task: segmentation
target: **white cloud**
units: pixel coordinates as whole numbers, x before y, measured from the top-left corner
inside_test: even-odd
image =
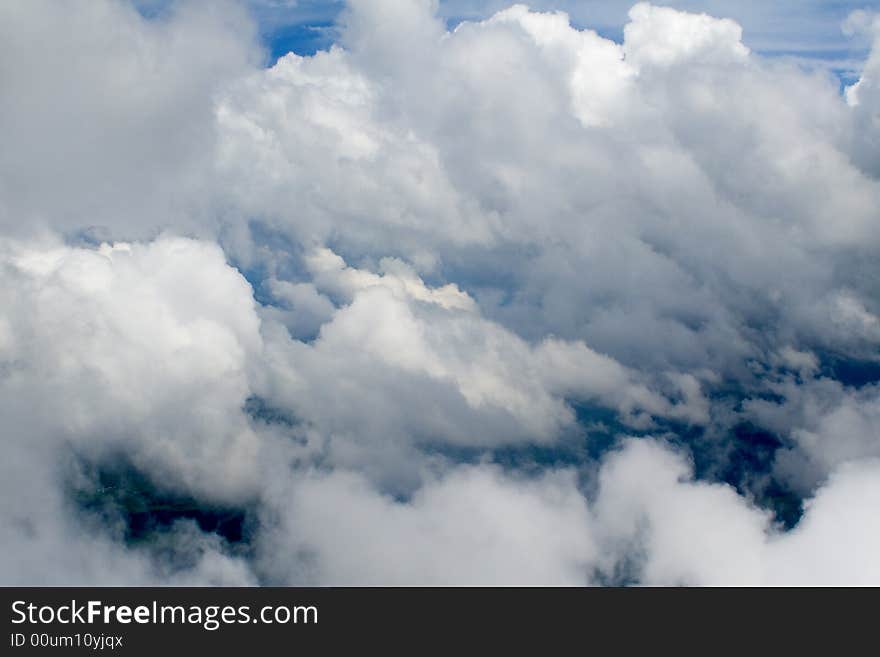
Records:
[[[880,197],[877,160],[878,46],[846,95],[828,75],[754,53],[735,21],[641,3],[631,9],[622,44],[572,26],[567,15],[514,6],[448,31],[433,1],[352,0],[340,22],[340,44],[313,57],[286,56],[264,70],[252,20],[239,4],[184,2],[149,19],[122,1],[100,0],[81,10],[38,1],[0,7],[0,210],[0,418],[5,429],[2,520],[8,526],[0,574],[6,582],[381,583],[587,583],[624,580],[659,584],[874,583],[878,442],[877,384],[855,386],[828,363],[876,364],[880,335],[876,223]],[[121,459],[152,483],[204,505],[227,505],[249,515],[255,558],[234,555],[225,541],[183,520],[155,538],[181,559],[163,564],[154,549],[127,545],[115,528],[78,508],[70,490],[95,484],[81,469]],[[783,533],[757,493],[695,478],[685,446],[725,455],[733,428],[746,420],[775,433],[783,447],[744,479],[781,482],[810,502],[798,526]],[[594,436],[586,425],[600,426],[619,447],[599,463],[587,457]],[[845,27],[876,37],[876,16],[857,12]],[[538,450],[558,450],[575,463],[539,467]],[[491,463],[504,448],[530,463],[527,468]],[[621,433],[666,435],[677,447],[646,437],[625,439]],[[585,407],[604,419],[578,422]]]
[[[296,480],[280,506],[280,522],[268,530],[260,562],[272,580],[349,585],[486,585],[587,584],[590,562],[596,557],[586,502],[576,489],[572,472],[552,472],[535,481],[512,479],[489,467],[462,467],[437,480],[429,482],[405,503],[380,495],[355,474],[337,472],[327,475],[305,474]]]
[[[6,242],[2,249],[4,275],[9,284],[2,292],[7,337],[0,360],[3,364],[3,416],[11,425],[21,427],[22,437],[59,446],[69,444],[93,457],[121,449],[136,465],[160,474],[166,484],[220,499],[240,496],[254,484],[256,441],[239,410],[248,394],[247,366],[262,350],[256,313],[249,286],[236,271],[226,265],[219,247],[179,238],[163,238],[149,244],[119,244],[94,250],[54,245],[41,248]]]
[[[238,503],[257,494],[259,443],[240,409],[249,391],[246,368],[262,349],[250,286],[226,263],[218,246],[177,238],[162,238],[149,244],[102,245],[99,249],[73,248],[56,243],[35,244],[5,241],[0,246],[0,263],[6,283],[0,292],[5,337],[0,352],[0,414],[4,425],[2,472],[4,543],[1,578],[8,583],[112,583],[160,581],[162,568],[136,550],[127,551],[93,530],[64,492],[75,486],[78,459],[98,463],[123,458],[163,488],[213,503]],[[246,566],[228,558],[204,536],[188,539],[200,555],[190,573],[168,573],[169,581],[249,583]]]
[[[880,535],[875,510],[880,487],[876,462],[843,468],[807,504],[805,516],[796,529],[784,534],[772,525],[769,516],[727,486],[693,481],[691,466],[678,454],[651,440],[632,440],[611,456],[600,471],[598,498],[589,505],[576,487],[570,471],[549,471],[537,480],[517,480],[486,467],[462,467],[428,483],[404,503],[379,494],[356,475],[339,471],[331,474],[308,473],[295,480],[282,499],[262,544],[258,568],[270,581],[335,584],[544,584],[579,585],[601,582],[638,582],[651,585],[727,585],[872,584],[880,579],[874,557]],[[327,511],[345,508],[345,515]]]
[[[465,23],[446,34],[418,3],[382,8],[366,3],[352,6],[343,40],[348,47],[306,58],[290,55],[228,94],[219,104],[220,170],[229,204],[307,246],[332,239],[344,249],[376,258],[401,256],[427,271],[441,267],[473,286],[502,270],[513,280],[478,299],[485,313],[520,334],[537,339],[549,333],[584,341],[628,363],[696,370],[708,366],[733,376],[744,357],[761,357],[761,349],[745,326],[761,323],[764,331],[862,354],[875,338],[837,327],[834,306],[838,297],[870,314],[874,302],[859,270],[841,264],[839,252],[864,249],[872,240],[879,185],[852,164],[847,145],[854,119],[831,81],[788,64],[758,59],[742,46],[736,23],[642,4],[635,7],[622,46],[569,26],[563,14],[536,14],[518,6],[480,23]],[[421,37],[417,58],[404,40],[379,37],[384,28]],[[827,299],[828,313],[817,312],[816,298]]]
[[[600,475],[600,492],[595,509],[594,534],[601,536],[599,555],[625,555],[624,563],[630,568],[629,575],[644,584],[665,585],[864,585],[878,582],[880,573],[872,556],[880,540],[880,525],[870,509],[875,508],[880,487],[876,460],[842,468],[806,504],[805,516],[794,530],[784,534],[773,528],[766,513],[755,508],[730,487],[693,481],[691,467],[682,457],[651,441],[631,441],[605,465]]]
[[[648,3],[638,3],[629,12],[630,21],[624,29],[626,60],[638,68],[649,66],[672,66],[688,60],[696,60],[703,64],[720,64],[740,62],[747,58],[749,51],[742,43],[742,29],[736,22],[728,19],[717,19],[705,14],[688,14],[666,7],[653,6]]]
[[[376,448],[402,450],[410,443],[435,442],[485,447],[522,443],[553,443],[575,420],[569,401],[595,402],[619,411],[623,422],[636,426],[650,426],[653,417],[678,419],[697,424],[708,421],[706,405],[697,380],[688,375],[664,378],[661,389],[654,389],[635,372],[581,343],[548,338],[534,347],[501,326],[482,317],[474,301],[453,284],[431,289],[409,267],[398,260],[382,260],[382,275],[349,267],[333,252],[323,249],[305,258],[317,290],[339,296],[347,302],[322,326],[313,344],[290,339],[271,324],[265,329],[268,374],[264,396],[280,407],[291,408],[296,416],[330,437],[334,449],[357,447],[357,461],[380,459],[385,468],[399,460]],[[664,388],[678,402],[663,395]]]
[[[96,0],[79,7],[40,0],[4,3],[0,10],[0,75],[3,87],[3,109],[0,113],[0,227],[7,233],[29,234],[37,226],[49,226],[69,233],[95,226],[107,237],[154,237],[164,226],[186,231],[202,224],[207,169],[214,139],[212,123],[213,95],[224,85],[259,62],[262,55],[255,41],[255,30],[248,16],[232,2],[181,2],[151,21],[141,16],[130,3],[117,0]]]
[[[857,162],[867,171],[876,178],[880,173],[880,159],[877,155],[880,142],[880,126],[877,119],[877,109],[880,105],[880,38],[880,17],[874,13],[861,10],[852,13],[844,23],[844,31],[854,35],[865,35],[872,43],[872,49],[858,80],[846,89],[846,99],[852,109],[856,124],[852,137],[852,148]]]

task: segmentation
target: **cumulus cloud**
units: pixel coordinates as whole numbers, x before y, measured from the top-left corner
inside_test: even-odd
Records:
[[[609,572],[650,585],[858,585],[877,580],[876,565],[870,555],[878,544],[878,524],[871,512],[878,495],[877,462],[872,460],[843,468],[806,504],[806,513],[797,528],[785,534],[773,528],[767,513],[754,507],[728,486],[694,481],[690,465],[682,456],[656,442],[630,440],[622,451],[611,456],[600,474],[600,493],[596,506],[596,525],[608,547],[598,553],[622,558]]]
[[[71,234],[90,230],[101,238],[152,237],[164,227],[190,231],[210,220],[202,212],[206,181],[203,175],[210,160],[213,141],[213,95],[232,78],[253,68],[262,58],[251,19],[234,3],[177,2],[150,21],[139,13],[133,4],[114,0],[98,0],[81,7],[38,0],[6,3],[0,10],[0,38],[3,42],[0,69],[3,91],[0,131],[5,146],[0,158],[0,224],[6,233],[29,234],[45,225]]]
[[[132,581],[151,581],[148,559],[140,555],[117,555],[81,524],[62,492],[95,483],[82,481],[81,461],[99,463],[119,457],[170,489],[197,496],[207,502],[227,502],[257,495],[259,443],[240,409],[248,391],[247,362],[260,354],[259,324],[250,288],[238,272],[227,266],[218,246],[179,238],[162,238],[148,244],[119,243],[94,249],[69,247],[59,243],[36,244],[5,241],[0,248],[3,276],[3,340],[0,349],[0,408],[4,429],[3,487],[5,538],[3,569],[5,581],[21,581],[53,563],[41,582],[123,582],[130,566]],[[97,574],[110,551],[110,573]],[[208,553],[223,557],[214,547]]]
[[[589,565],[595,560],[596,548],[592,538],[588,508],[569,471],[547,473],[538,480],[524,481],[502,475],[496,468],[464,466],[422,486],[405,504],[377,493],[365,480],[351,473],[305,474],[294,482],[279,517],[268,531],[258,564],[267,568],[272,580],[357,585],[512,585],[567,585],[588,583]],[[345,508],[345,515],[327,511]]]
[[[222,171],[239,205],[299,242],[325,242],[331,234],[342,249],[379,258],[394,254],[469,285],[487,314],[533,340],[549,333],[580,339],[631,364],[649,359],[674,367],[695,368],[709,363],[727,374],[749,356],[764,356],[748,326],[849,350],[870,348],[860,332],[836,329],[841,302],[854,320],[874,304],[860,269],[841,265],[840,251],[862,255],[872,238],[878,185],[852,164],[845,144],[854,119],[829,79],[748,55],[734,23],[640,4],[633,9],[622,46],[570,26],[562,14],[541,15],[518,6],[480,23],[464,23],[448,34],[416,3],[406,11],[355,3],[346,18],[342,47],[304,59],[291,54],[220,102],[219,119],[229,127],[222,143]],[[373,20],[421,38],[418,61],[403,40],[380,38]]]
[[[877,14],[862,10],[857,10],[848,17],[844,24],[844,30],[850,34],[865,37],[872,43],[871,52],[858,80],[845,89],[845,97],[853,112],[856,126],[852,136],[853,142],[852,148],[857,162],[869,173],[875,177],[880,173],[880,161],[877,156],[880,139],[880,130],[877,119],[877,108],[880,104],[880,49],[877,44],[880,40],[880,19]]]
[[[44,250],[9,244],[4,262],[5,278],[11,283],[4,291],[5,327],[4,362],[5,417],[37,425],[32,431],[50,433],[77,446],[82,439],[84,448],[121,449],[138,465],[206,493],[240,495],[252,485],[256,444],[240,414],[230,413],[247,395],[246,363],[261,349],[256,312],[249,287],[237,271],[227,267],[217,246],[179,239],[161,239],[146,245],[120,243],[95,250],[57,246]],[[33,400],[31,409],[11,402],[15,398]]]
[[[347,266],[340,257],[325,248],[305,258],[317,291],[334,295],[344,303],[321,328],[313,343],[290,338],[281,326],[264,323],[267,356],[261,396],[277,407],[289,409],[302,423],[326,437],[331,457],[352,466],[366,464],[392,473],[420,463],[410,455],[400,463],[412,443],[440,443],[485,447],[513,444],[547,444],[557,440],[563,430],[575,428],[575,414],[569,402],[593,402],[617,411],[623,424],[640,427],[652,426],[654,416],[696,424],[708,422],[707,404],[697,380],[690,375],[666,376],[661,382],[670,396],[650,387],[639,374],[581,343],[548,338],[533,346],[496,323],[482,317],[474,300],[451,283],[439,288],[428,288],[409,266],[396,259],[383,259],[379,275]]]
[[[50,2],[9,3],[0,10],[0,377],[0,416],[4,430],[1,576],[6,583],[615,584],[876,583],[879,407],[880,299],[878,295],[877,18],[857,11],[843,27],[876,43],[858,82],[844,90],[827,72],[754,53],[735,20],[640,3],[631,8],[619,42],[574,26],[566,13],[514,5],[449,28],[431,0],[350,0],[338,21],[338,43],[312,56],[285,55],[266,68],[253,17],[241,3],[181,2],[152,15],[122,0],[101,0],[76,11]],[[169,521],[150,514],[157,505],[176,509]]]

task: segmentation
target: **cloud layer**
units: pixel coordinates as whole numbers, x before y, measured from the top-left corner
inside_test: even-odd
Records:
[[[880,45],[872,50],[858,82],[844,90],[828,73],[750,52],[735,21],[641,3],[631,8],[621,43],[572,26],[567,14],[516,5],[448,29],[429,0],[351,0],[339,20],[339,43],[308,58],[289,53],[267,68],[252,17],[240,4],[185,2],[146,16],[122,1],[98,0],[72,13],[52,2],[9,3],[0,10],[0,218],[0,411],[4,444],[0,581],[14,583],[447,584],[860,584],[880,582],[875,555],[880,547],[880,268],[878,264]],[[877,40],[877,16],[857,11],[843,25],[847,33]],[[179,511],[160,517],[151,511],[161,500]]]

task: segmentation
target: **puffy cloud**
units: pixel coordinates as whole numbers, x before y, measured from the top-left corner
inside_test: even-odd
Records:
[[[867,36],[872,42],[871,52],[858,80],[846,89],[846,100],[851,107],[854,115],[856,126],[852,136],[852,148],[857,162],[875,178],[880,174],[880,160],[877,155],[880,145],[880,126],[877,119],[877,109],[880,105],[880,28],[880,17],[876,14],[861,10],[852,13],[844,23],[844,30],[850,34]]]
[[[0,8],[0,268],[0,408],[5,444],[2,577],[8,582],[377,583],[652,583],[656,584],[861,583],[875,582],[878,406],[876,370],[880,315],[877,287],[876,45],[856,86],[843,93],[828,75],[750,52],[735,21],[641,3],[632,8],[620,43],[572,25],[567,15],[515,5],[448,30],[433,1],[351,1],[339,22],[339,44],[308,58],[290,54],[264,69],[252,21],[239,4],[188,2],[148,18],[121,1],[102,0],[81,11],[39,1]],[[147,501],[171,495],[186,511],[133,545],[129,498],[106,492],[101,468],[131,468]],[[776,524],[773,486],[805,504],[800,522],[786,532]],[[773,436],[769,456],[740,436],[748,424]],[[225,534],[204,519],[220,507],[242,524]],[[874,15],[857,12],[846,24],[849,32],[876,33]],[[847,380],[845,366],[870,372],[863,381]]]
[[[864,276],[878,196],[877,183],[851,164],[846,144],[854,119],[829,79],[747,53],[734,22],[639,4],[633,10],[622,45],[570,26],[564,14],[539,14],[518,6],[444,34],[423,3],[395,3],[395,7],[355,2],[347,16],[342,48],[305,58],[289,55],[224,96],[217,111],[221,129],[220,171],[231,203],[305,245],[332,240],[345,251],[373,257],[401,256],[470,290],[487,315],[531,340],[550,334],[581,340],[629,364],[695,370],[707,367],[741,378],[744,358],[764,358],[765,344],[749,327],[759,324],[768,340],[804,341],[863,357],[875,342],[868,325],[876,302]],[[421,38],[418,58],[404,39],[378,38],[379,25]],[[864,318],[865,331],[840,330],[842,303],[851,322]]]
[[[4,245],[4,275],[11,284],[3,289],[6,335],[3,356],[4,417],[13,418],[37,434],[48,434],[88,451],[122,449],[138,466],[161,472],[168,483],[223,497],[227,489],[236,497],[253,484],[255,441],[238,409],[248,395],[247,361],[261,350],[257,317],[249,286],[237,272],[227,266],[218,247],[182,239],[165,238],[146,245],[122,243],[93,250],[58,246],[41,249],[15,244]],[[12,402],[26,398],[28,405]]]
[[[693,482],[690,465],[680,456],[651,441],[628,443],[623,450],[610,458],[601,472],[597,513],[604,531],[604,540],[615,547],[604,551],[605,555],[630,555],[623,562],[621,573],[630,580],[655,585],[731,585],[754,584],[762,581],[762,549],[768,522],[767,516],[751,507],[728,486]]]
[[[525,5],[516,5],[489,18],[489,23],[511,23],[523,29],[538,47],[541,57],[554,63],[562,72],[568,69],[568,73],[573,113],[587,126],[608,125],[617,113],[623,110],[627,92],[637,69],[623,61],[625,56],[624,50],[620,45],[598,36],[595,32],[588,30],[579,31],[571,28],[568,17],[564,12],[548,13],[531,12]]]
[[[3,88],[0,134],[4,146],[0,158],[0,224],[5,232],[29,233],[37,226],[49,226],[70,233],[91,229],[101,238],[153,237],[164,227],[193,231],[209,220],[202,215],[214,134],[213,123],[213,95],[231,79],[251,69],[263,57],[255,39],[255,30],[247,14],[232,2],[177,2],[151,20],[141,15],[131,3],[114,0],[97,0],[81,7],[37,0],[6,2],[0,10],[0,77]]]
[[[575,585],[588,583],[596,548],[592,539],[587,504],[574,485],[573,472],[552,472],[532,481],[506,477],[492,467],[463,467],[424,485],[405,503],[379,494],[359,477],[350,473],[304,474],[292,484],[277,521],[275,516],[260,549],[263,555],[258,561],[271,581],[358,585],[537,585]]]
[[[305,258],[316,289],[346,301],[321,328],[314,342],[307,343],[290,338],[276,326],[266,325],[267,374],[262,395],[276,407],[291,409],[295,416],[327,438],[332,455],[348,466],[370,462],[376,468],[399,470],[401,458],[413,443],[442,443],[486,447],[523,443],[550,444],[576,423],[571,401],[592,402],[618,411],[623,423],[640,427],[651,426],[652,416],[699,424],[708,421],[707,403],[701,394],[700,382],[690,375],[667,375],[653,388],[642,376],[582,343],[549,338],[533,346],[498,324],[482,317],[473,299],[452,284],[437,288],[428,288],[410,267],[398,260],[385,259],[380,263],[381,275],[347,266],[339,256],[324,248]]]
[[[617,561],[600,563],[600,568],[619,580],[659,585],[863,585],[878,581],[880,574],[871,555],[876,551],[880,537],[877,517],[869,511],[876,506],[880,485],[876,460],[840,468],[806,505],[805,516],[794,530],[783,534],[771,526],[769,516],[727,486],[694,481],[689,463],[680,455],[653,441],[631,441],[618,453],[611,456],[600,473],[600,493],[594,509],[593,533],[600,546],[598,554]]]
[[[261,350],[257,316],[249,285],[227,264],[218,246],[177,238],[163,238],[149,244],[106,244],[97,249],[4,241],[0,250],[3,274],[2,305],[3,342],[0,351],[0,415],[3,419],[5,455],[2,468],[4,542],[3,577],[6,582],[83,583],[151,582],[160,577],[147,555],[125,551],[100,534],[94,535],[66,493],[96,485],[83,476],[79,462],[101,463],[121,458],[167,489],[197,496],[208,503],[237,501],[256,494],[259,445],[240,408],[248,394],[247,365]],[[171,581],[247,582],[246,569],[233,563],[203,537],[191,538],[201,555],[191,572]]]
[[[596,500],[589,504],[576,485],[570,470],[547,471],[536,479],[517,479],[486,466],[462,466],[428,482],[410,498],[401,501],[378,493],[359,476],[339,471],[328,473],[308,472],[292,481],[276,501],[278,506],[260,543],[256,570],[268,581],[335,584],[541,584],[638,583],[653,585],[726,585],[871,584],[880,578],[873,559],[879,537],[875,512],[880,485],[875,461],[844,467],[806,503],[805,516],[794,530],[784,533],[774,526],[769,516],[728,486],[694,481],[691,466],[682,455],[653,440],[629,440],[609,456],[600,471]]]
[[[749,50],[742,43],[742,29],[736,22],[728,19],[717,19],[705,14],[689,14],[665,7],[656,7],[646,3],[638,3],[629,12],[630,21],[624,29],[626,60],[638,69],[651,66],[671,66],[690,60],[697,60],[704,64],[720,64],[742,61],[748,56]]]
[[[217,106],[218,137],[216,167],[226,204],[292,234],[303,243],[322,243],[341,230],[346,238],[380,245],[398,240],[410,244],[409,255],[437,258],[416,237],[428,235],[458,243],[483,242],[489,239],[492,228],[477,220],[478,207],[456,190],[433,146],[406,128],[383,124],[372,117],[379,112],[376,88],[369,79],[352,67],[349,54],[337,47],[306,59],[290,54],[279,60],[274,67],[238,82]]]
[[[872,556],[880,547],[880,534],[875,511],[880,500],[880,465],[875,458],[841,468],[831,479],[807,504],[806,514],[800,524],[791,533],[776,539],[769,545],[769,562],[765,581],[785,585],[839,585],[860,586],[880,582],[880,574],[876,561]]]

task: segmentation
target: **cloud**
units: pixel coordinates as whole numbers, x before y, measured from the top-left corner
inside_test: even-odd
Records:
[[[878,573],[870,553],[877,548],[877,520],[869,513],[880,490],[876,460],[843,467],[806,505],[805,515],[796,529],[784,534],[773,528],[769,517],[727,486],[694,481],[688,461],[655,441],[630,441],[604,465],[600,475],[600,491],[595,510],[594,532],[601,533],[599,555],[617,555],[616,570],[604,564],[604,568],[648,585],[861,585],[877,581]]]
[[[507,445],[551,444],[577,427],[572,402],[596,403],[619,411],[622,423],[639,427],[651,426],[656,418],[670,418],[698,425],[709,420],[699,381],[690,375],[666,376],[652,386],[637,373],[581,343],[548,338],[534,347],[503,327],[482,317],[473,299],[452,284],[430,289],[407,264],[388,258],[380,262],[381,275],[353,268],[326,248],[306,257],[316,291],[340,298],[343,303],[321,327],[315,340],[307,343],[289,337],[284,329],[268,320],[263,326],[267,357],[263,385],[255,391],[274,407],[289,409],[301,424],[320,436],[329,462],[368,469],[388,485],[406,488],[424,465],[413,447],[446,445],[488,448]]]
[[[872,303],[860,273],[840,266],[837,253],[862,250],[870,239],[878,185],[852,164],[845,144],[851,117],[830,80],[746,55],[733,22],[637,5],[623,47],[567,25],[562,15],[538,15],[516,7],[482,23],[465,23],[445,36],[425,12],[371,11],[356,4],[348,15],[344,42],[350,46],[307,58],[289,56],[221,102],[218,114],[223,130],[221,168],[234,204],[297,241],[323,243],[331,234],[344,250],[379,258],[392,254],[443,272],[473,289],[501,268],[512,283],[483,290],[482,308],[493,318],[531,339],[550,333],[580,339],[628,363],[661,358],[668,366],[694,368],[707,363],[728,372],[757,346],[745,327],[759,322],[764,330],[851,351],[867,347],[856,332],[836,330],[839,299],[855,311]],[[416,62],[404,41],[377,37],[376,17],[405,33],[428,30],[420,50],[427,59]],[[670,51],[665,34],[690,34],[678,51]],[[634,323],[664,342],[662,347],[643,334],[628,336]],[[394,21],[419,21],[405,29]],[[817,297],[829,310],[817,313]]]
[[[240,4],[187,2],[140,12],[122,1],[101,0],[78,12],[41,1],[0,10],[0,142],[0,416],[4,430],[2,522],[9,526],[0,573],[6,583],[298,583],[747,584],[875,582],[878,407],[880,308],[877,286],[876,44],[856,85],[842,94],[837,79],[755,52],[734,20],[642,3],[632,6],[620,43],[574,25],[567,14],[515,5],[448,28],[437,3],[351,0],[338,22],[339,43],[308,58],[289,53],[266,69],[253,18]],[[875,38],[876,18],[854,13],[845,29]],[[177,509],[168,522],[150,514],[161,503]]]
[[[271,581],[358,585],[488,585],[585,584],[588,580],[588,565],[596,557],[586,502],[576,489],[572,472],[552,472],[534,481],[522,481],[502,475],[496,468],[466,466],[425,484],[406,504],[379,494],[357,475],[337,471],[329,475],[305,474],[294,482],[281,509],[278,523],[267,531],[266,543],[261,545],[261,566],[265,563]],[[328,509],[347,509],[346,514],[327,513]]]
[[[9,3],[0,8],[0,38],[3,42],[1,72],[4,97],[0,129],[5,146],[0,157],[0,224],[5,232],[28,233],[41,226],[72,233],[91,228],[102,238],[153,237],[164,227],[190,231],[206,220],[201,213],[206,182],[203,175],[213,145],[212,95],[234,77],[252,68],[262,57],[250,18],[233,3],[177,2],[153,19],[144,18],[129,2],[99,0],[78,8],[38,0]]]
[[[653,6],[647,3],[638,3],[629,12],[630,21],[625,27],[624,32],[627,60],[637,67],[654,66],[668,67],[690,59],[697,59],[704,63],[722,63],[742,61],[748,56],[750,50],[742,44],[742,28],[734,21],[727,19],[717,19],[704,14],[686,14],[670,8]]]
[[[846,89],[846,100],[852,108],[856,124],[856,129],[853,134],[852,148],[857,162],[868,172],[875,177],[880,173],[880,161],[877,156],[879,136],[876,114],[880,99],[880,49],[877,44],[880,40],[880,20],[876,14],[861,10],[852,13],[844,24],[844,30],[850,34],[866,36],[872,43],[871,52],[858,80]]]
[[[33,400],[31,409],[9,403],[3,415],[36,425],[32,431],[49,433],[84,449],[122,449],[138,465],[170,477],[170,482],[223,497],[226,487],[238,494],[253,480],[254,440],[236,407],[246,398],[248,357],[261,349],[257,318],[249,287],[237,272],[227,266],[218,247],[171,237],[145,245],[120,243],[95,250],[57,246],[44,250],[7,244],[4,270],[12,283],[4,293],[5,323],[4,384],[11,398]]]
[[[3,568],[4,582],[148,582],[157,577],[145,555],[126,551],[92,533],[65,492],[95,485],[82,473],[81,463],[106,463],[122,458],[166,489],[194,495],[207,503],[237,501],[257,494],[259,444],[240,407],[248,394],[247,366],[262,348],[251,289],[238,272],[227,266],[217,245],[170,237],[147,243],[104,245],[97,249],[4,241],[0,253],[4,278],[0,386],[3,392],[0,408],[4,428],[3,521],[6,526]],[[196,566],[210,570],[236,569],[213,547]],[[216,576],[212,581],[244,582],[243,578]],[[192,573],[180,575],[185,580],[202,578]],[[208,543],[207,537],[194,537],[195,543]]]

